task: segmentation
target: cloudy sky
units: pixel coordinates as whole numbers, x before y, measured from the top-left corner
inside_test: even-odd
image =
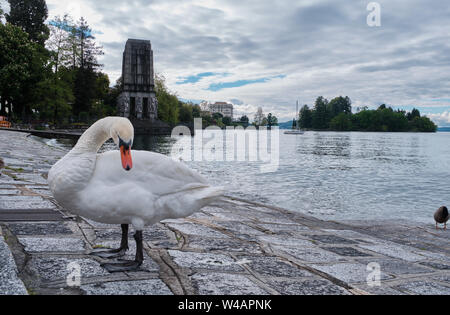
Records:
[[[381,27],[368,27],[367,22],[369,0],[292,0],[276,1],[254,0],[79,0],[75,1],[47,0],[50,17],[68,12],[76,19],[83,15],[92,28],[99,44],[103,45],[105,54],[101,62],[113,83],[120,75],[123,49],[127,38],[149,39],[152,43],[156,71],[166,77],[169,88],[181,98],[191,100],[231,101],[236,105],[237,115],[246,114],[253,116],[257,106],[262,106],[265,113],[272,112],[283,122],[294,117],[296,100],[311,105],[317,96],[322,95],[329,99],[339,95],[347,95],[352,99],[354,108],[365,105],[373,108],[383,103],[408,110],[417,107],[441,126],[450,125],[450,7],[445,0],[378,0],[381,7]]]

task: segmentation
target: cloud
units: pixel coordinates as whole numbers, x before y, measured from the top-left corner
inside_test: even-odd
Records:
[[[229,99],[229,103],[230,102],[233,104],[238,105],[242,105],[245,103],[241,100],[237,99]]]
[[[428,114],[425,115],[432,120],[434,122],[440,127],[446,126],[450,126],[450,113],[449,111],[445,111],[441,113],[432,114],[434,113]]]
[[[296,100],[311,105],[317,96],[322,95],[329,99],[339,95],[350,96],[355,107],[367,105],[373,108],[382,103],[393,104],[397,107],[416,106],[427,112],[425,108],[442,108],[440,113],[444,113],[447,104],[430,99],[450,99],[450,44],[448,40],[450,25],[450,6],[440,0],[423,1],[419,0],[400,1],[378,0],[381,6],[381,27],[368,27],[366,23],[368,1],[320,0],[249,1],[191,0],[134,0],[125,2],[117,0],[104,1],[86,0],[71,1],[70,12],[66,3],[56,0],[47,0],[50,17],[67,12],[85,17],[93,30],[99,43],[104,46],[105,54],[101,60],[112,83],[120,76],[123,51],[127,38],[151,39],[154,52],[155,70],[166,77],[169,88],[185,99],[217,101],[235,99],[241,100],[238,111],[248,110],[249,118],[258,106],[278,116],[279,121],[293,119]],[[226,82],[217,74],[227,73]]]

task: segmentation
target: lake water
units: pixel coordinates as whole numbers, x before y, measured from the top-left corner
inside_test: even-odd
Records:
[[[260,173],[259,163],[249,162],[230,162],[186,161],[188,165],[203,174],[214,184],[225,186],[230,195],[278,206],[328,220],[350,220],[395,219],[402,221],[433,222],[432,215],[440,205],[450,205],[450,133],[423,134],[419,133],[375,133],[353,132],[307,132],[303,135],[285,135],[280,131],[279,168],[273,173]],[[136,136],[133,148],[169,154],[175,141],[169,137],[148,137]]]

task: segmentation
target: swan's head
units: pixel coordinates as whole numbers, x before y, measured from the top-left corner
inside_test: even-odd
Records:
[[[117,118],[113,123],[110,130],[110,135],[116,145],[118,145],[121,155],[121,159],[123,168],[128,171],[132,168],[131,148],[133,143],[134,135],[134,130],[133,126],[130,121],[126,118],[117,117]]]

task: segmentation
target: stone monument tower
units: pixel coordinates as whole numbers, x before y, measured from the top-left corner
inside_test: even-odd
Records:
[[[122,75],[123,90],[118,99],[118,111],[120,116],[130,118],[130,120],[149,120],[153,121],[157,119],[157,111],[158,105],[156,97],[154,81],[153,52],[151,48],[151,44],[149,40],[144,40],[128,39],[126,43],[125,50],[123,54]]]

